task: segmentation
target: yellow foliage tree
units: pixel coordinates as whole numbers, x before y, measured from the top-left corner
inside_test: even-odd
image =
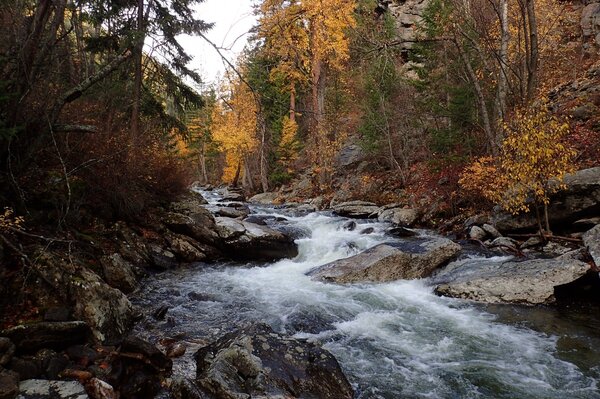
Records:
[[[0,215],[0,232],[14,228],[20,228],[23,222],[24,222],[24,218],[20,216],[15,216],[12,208],[5,207],[3,212]]]
[[[545,105],[516,111],[511,122],[504,125],[505,138],[499,157],[495,159],[489,157],[480,159],[463,172],[460,183],[465,190],[478,192],[486,198],[501,205],[505,210],[514,214],[530,211],[531,200],[534,206],[541,231],[541,217],[539,213],[539,205],[543,205],[546,231],[550,232],[547,208],[551,195],[564,187],[562,183],[565,174],[573,172],[574,166],[575,151],[563,141],[570,131],[568,123],[562,122],[548,112]]]
[[[271,78],[281,84],[290,94],[290,122],[295,123],[295,97],[298,86],[310,85],[312,109],[310,124],[310,134],[311,157],[319,165],[326,154],[322,151],[327,147],[327,136],[324,131],[322,120],[324,112],[325,94],[325,70],[340,71],[349,57],[349,40],[346,32],[356,24],[354,16],[357,1],[349,0],[264,0],[260,5],[259,36],[265,40],[266,51],[278,60],[278,64],[272,71]]]
[[[232,79],[230,84],[225,87],[226,99],[217,103],[214,109],[213,118],[213,136],[215,141],[219,143],[221,150],[225,153],[226,163],[222,178],[224,182],[236,184],[241,169],[248,173],[248,157],[258,146],[258,141],[256,137],[257,117],[257,108],[254,96],[246,84],[237,79]]]

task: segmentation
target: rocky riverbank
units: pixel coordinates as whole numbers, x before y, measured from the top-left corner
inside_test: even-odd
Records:
[[[270,261],[297,256],[298,252],[294,239],[303,235],[282,225],[277,228],[269,227],[268,220],[252,216],[241,191],[225,188],[218,191],[219,201],[210,204],[194,190],[165,208],[153,210],[144,225],[119,222],[86,236],[87,252],[71,250],[72,244],[49,248],[32,243],[20,253],[27,256],[27,286],[31,294],[28,302],[37,310],[26,323],[8,323],[0,333],[0,385],[0,398],[76,397],[113,398],[153,397],[166,386],[171,386],[174,398],[204,397],[227,398],[245,394],[334,397],[336,392],[352,398],[352,390],[335,359],[317,346],[274,333],[264,326],[247,326],[203,348],[197,353],[198,373],[196,380],[170,380],[172,359],[184,354],[188,348],[175,338],[153,343],[130,334],[132,324],[144,317],[164,321],[169,308],[140,309],[133,306],[127,297],[151,274],[183,266],[196,267],[223,260],[244,261]],[[354,256],[321,266],[308,273],[313,278],[326,283],[342,284],[428,278],[438,294],[491,303],[545,304],[555,302],[557,290],[598,290],[595,266],[600,263],[600,224],[581,235],[581,246],[574,240],[555,243],[534,242],[535,236],[521,242],[504,235],[491,218],[479,217],[465,221],[463,234],[470,242],[438,237],[422,237],[411,228],[420,222],[419,212],[396,204],[380,206],[373,203],[356,201],[334,205],[331,212],[350,218],[371,218],[389,224],[387,235],[404,237],[401,243],[378,245]],[[286,204],[299,215],[325,207],[323,199],[315,198],[303,204]],[[475,244],[490,256],[489,262],[470,261],[464,248]],[[593,220],[598,205],[581,200],[576,216]],[[277,199],[277,193],[267,193],[251,198],[252,202],[272,204]],[[357,229],[356,223],[349,221],[344,227],[349,230]],[[372,234],[373,228],[359,231],[365,235]],[[13,284],[23,283],[23,279],[14,279]]]

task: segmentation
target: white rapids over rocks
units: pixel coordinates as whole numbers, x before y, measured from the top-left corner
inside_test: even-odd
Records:
[[[306,237],[298,239],[299,255],[294,259],[288,259],[269,264],[237,264],[205,265],[163,274],[150,281],[136,302],[144,306],[155,306],[162,301],[172,306],[168,313],[175,323],[155,327],[164,336],[182,335],[187,339],[197,338],[211,340],[247,322],[264,320],[277,330],[319,342],[334,354],[356,389],[358,398],[600,398],[597,384],[600,379],[599,366],[580,367],[562,357],[556,345],[560,337],[533,330],[521,324],[504,324],[494,315],[470,303],[436,296],[426,280],[343,286],[312,281],[305,273],[317,266],[358,253],[381,243],[399,240],[385,235],[386,224],[359,220],[354,231],[343,230],[343,225],[349,220],[324,213],[311,213],[305,216],[290,216],[286,211],[253,206],[254,214],[287,218],[289,226],[305,231]],[[359,234],[367,226],[375,229],[374,234]],[[189,293],[201,294],[202,300],[190,300]],[[195,370],[182,370],[193,376]],[[213,205],[216,198],[208,196]]]

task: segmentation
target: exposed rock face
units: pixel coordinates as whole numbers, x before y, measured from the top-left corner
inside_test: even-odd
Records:
[[[293,258],[298,254],[297,247],[293,240],[289,237],[280,232],[265,226],[229,218],[218,217],[216,220],[216,229],[219,235],[224,241],[225,250],[233,259],[252,260],[274,260],[284,258]]]
[[[401,49],[406,50],[410,49],[414,46],[414,42],[418,35],[417,26],[422,20],[422,16],[430,0],[386,0],[379,3],[387,3],[387,7],[396,21],[397,29],[397,36],[398,40],[404,42]]]
[[[37,259],[36,271],[39,276],[54,289],[57,295],[74,304],[74,314],[77,318],[86,322],[90,327],[96,339],[101,342],[116,340],[131,326],[133,312],[132,305],[124,294],[117,289],[111,287],[107,284],[96,274],[82,265],[78,265],[61,259],[49,252],[42,252]]]
[[[347,146],[342,148],[339,152],[337,158],[337,162],[340,166],[345,167],[349,167],[358,164],[366,158],[366,154],[364,150],[360,146],[353,144]]]
[[[19,390],[20,392],[16,399],[88,399],[89,397],[81,383],[74,381],[59,381],[37,380],[32,379],[23,381],[19,385]]]
[[[592,216],[596,216],[600,214],[600,167],[596,167],[588,169],[581,170],[571,175],[567,175],[563,181],[567,188],[559,192],[552,196],[548,209],[550,223],[556,227],[560,227],[560,224],[571,223],[584,217]],[[533,213],[515,216],[502,212],[497,212],[494,216],[494,223],[498,230],[503,231],[531,230],[537,228],[537,221]]]
[[[376,216],[379,210],[379,208],[375,203],[362,201],[349,201],[351,202],[346,202],[335,205],[333,208],[333,212],[341,216],[355,218],[367,218]]]
[[[196,384],[212,397],[217,399],[246,398],[309,398],[332,399],[352,399],[354,394],[352,388],[343,373],[337,361],[332,355],[315,344],[287,337],[274,333],[271,328],[263,324],[258,324],[226,335],[214,343],[196,352],[197,372]]]
[[[84,343],[88,336],[90,330],[86,323],[79,321],[73,321],[71,322],[43,322],[19,325],[1,332],[0,334],[9,338],[14,344],[19,352],[24,353],[32,353],[40,349],[45,348],[64,349],[72,345]]]
[[[340,283],[371,282],[385,282],[403,279],[414,279],[427,277],[437,268],[457,255],[461,251],[461,246],[445,238],[430,239],[404,243],[398,245],[382,244],[349,258],[339,260],[312,270],[307,275],[322,281]]]
[[[584,234],[583,239],[584,246],[586,246],[596,265],[596,266],[600,266],[600,224]]]
[[[538,259],[522,261],[464,260],[453,263],[449,265],[433,278],[433,282],[436,286],[436,292],[441,295],[490,303],[541,304],[551,303],[555,300],[554,293],[555,287],[570,283],[585,275],[589,270],[589,266],[568,254],[554,259]]]
[[[592,38],[597,46],[600,46],[600,3],[594,1],[594,3],[586,5],[582,11],[581,24],[582,32],[584,39],[588,39]]]
[[[401,207],[386,209],[383,207],[378,216],[378,220],[381,222],[390,222],[402,226],[407,226],[409,227],[415,224],[418,219],[418,212],[413,209],[399,208]]]
[[[137,285],[137,281],[130,263],[124,260],[120,254],[115,253],[111,255],[103,257],[101,261],[104,273],[105,281],[111,286],[119,289],[125,293],[129,293],[135,290]]]

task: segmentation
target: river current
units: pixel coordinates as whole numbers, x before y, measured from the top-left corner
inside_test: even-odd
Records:
[[[148,316],[137,328],[152,339],[170,337],[187,342],[191,350],[175,363],[175,374],[194,377],[193,350],[244,324],[255,321],[266,322],[278,331],[318,342],[335,355],[357,393],[357,398],[600,398],[600,318],[592,312],[580,310],[577,306],[528,308],[512,306],[483,306],[460,300],[438,297],[427,280],[399,281],[383,284],[336,285],[312,281],[305,273],[317,266],[356,254],[381,243],[400,240],[385,234],[390,225],[360,219],[352,232],[343,227],[349,220],[322,211],[298,216],[291,210],[252,206],[253,215],[267,217],[276,226],[297,232],[299,256],[267,264],[240,263],[201,264],[151,277],[133,299],[135,304],[151,310],[163,304],[170,307],[167,320],[157,321]],[[203,193],[214,207],[219,197],[210,193]],[[371,234],[360,233],[367,228],[374,228]]]

